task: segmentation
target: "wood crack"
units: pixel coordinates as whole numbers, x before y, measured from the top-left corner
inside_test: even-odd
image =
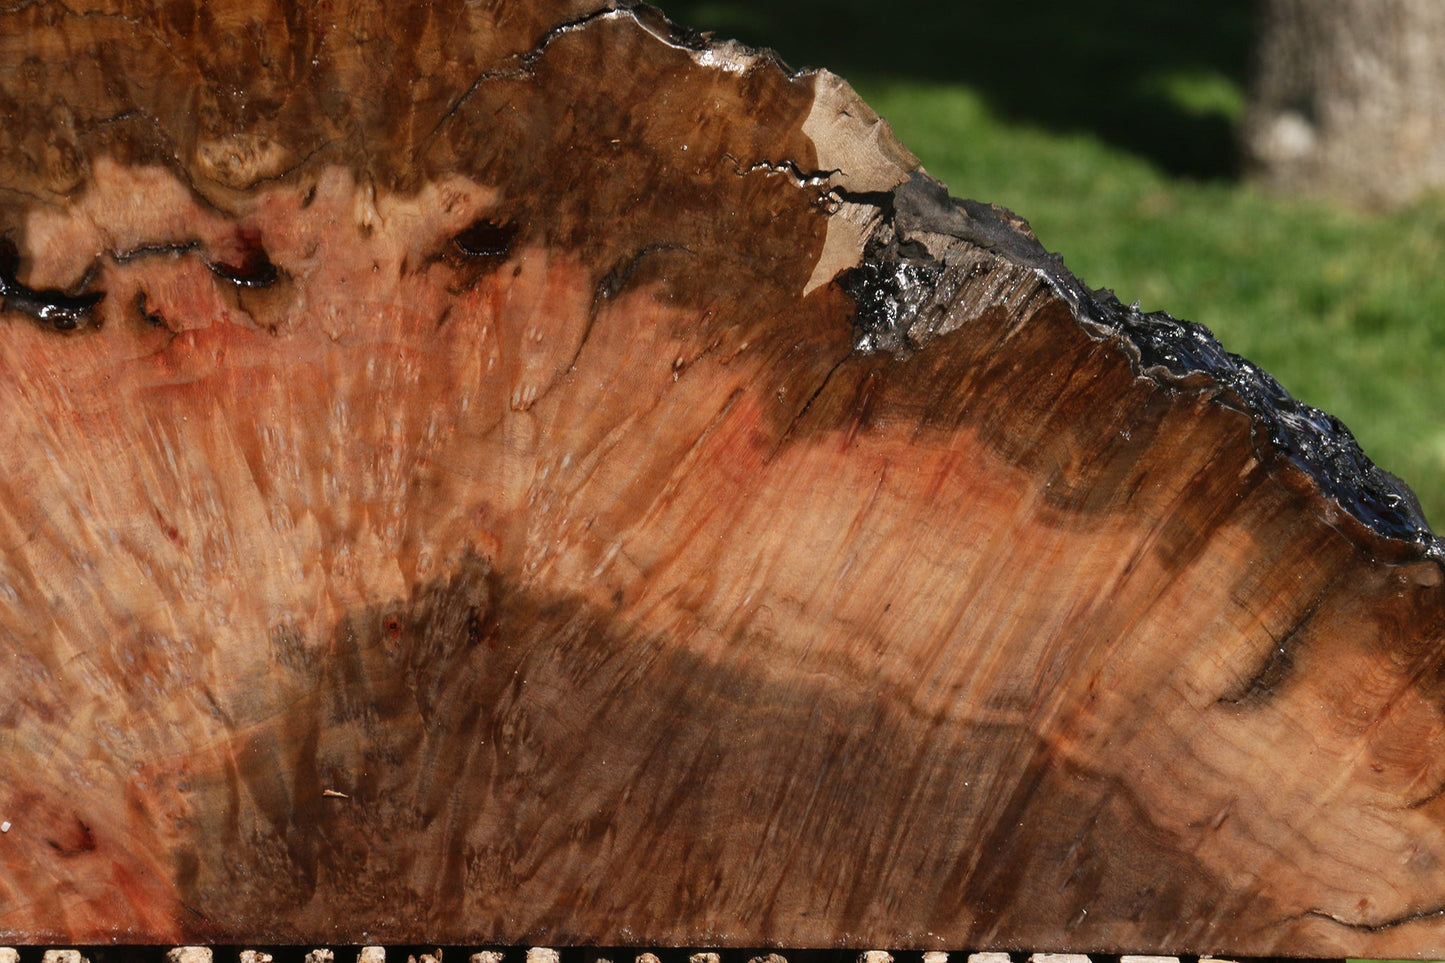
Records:
[[[1411,924],[1445,916],[1445,904],[1435,907],[1375,921],[1351,920],[1329,911],[1313,909],[1307,911],[1300,916],[1323,919],[1353,930],[1365,933],[1377,933],[1387,931]]]
[[[582,28],[598,20],[611,18],[620,14],[636,18],[635,14],[625,5],[618,3],[598,9],[552,28],[530,50],[510,55],[514,65],[487,71],[477,76],[443,113],[420,143],[421,147],[432,140],[444,126],[455,118],[463,106],[488,82],[499,79],[520,78],[531,76],[550,45],[559,38]]]

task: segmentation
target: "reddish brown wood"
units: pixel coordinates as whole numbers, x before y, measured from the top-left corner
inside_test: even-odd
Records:
[[[678,34],[652,11],[535,0],[527,4],[94,6],[17,5],[0,14],[0,229],[9,243],[0,334],[0,821],[0,937],[7,941],[506,942],[925,947],[1397,956],[1445,953],[1441,550],[1402,489],[1197,332],[1086,292],[1006,211],[950,201],[849,88],[827,73],[789,74],[767,56]]]

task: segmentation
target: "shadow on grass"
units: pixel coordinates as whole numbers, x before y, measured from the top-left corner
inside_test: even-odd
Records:
[[[1248,75],[1256,0],[1009,0],[895,3],[867,0],[661,0],[671,18],[690,26],[777,50],[792,67],[825,67],[846,77],[873,80],[905,78],[964,84],[981,93],[1000,116],[1064,132],[1084,132],[1150,160],[1170,174],[1199,179],[1231,178],[1237,173],[1232,125]]]

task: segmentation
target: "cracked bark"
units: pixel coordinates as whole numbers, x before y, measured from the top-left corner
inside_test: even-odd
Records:
[[[1441,550],[1405,486],[1367,463],[1345,431],[1193,326],[1086,289],[1006,210],[950,198],[836,76],[789,73],[767,55],[677,32],[650,10],[539,1],[521,6],[332,4],[328,12],[236,2],[108,16],[31,4],[0,12],[0,105],[13,120],[0,149],[1,292],[0,753],[0,817],[0,937],[8,942],[495,943],[852,946],[1404,956],[1445,951]]]

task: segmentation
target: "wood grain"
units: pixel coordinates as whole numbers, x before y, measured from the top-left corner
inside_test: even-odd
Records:
[[[0,331],[0,772],[0,937],[12,942],[489,943],[842,946],[1430,957],[1445,952],[1442,550],[1404,487],[1365,462],[1344,432],[1194,328],[1085,290],[1008,211],[949,199],[847,86],[828,73],[790,74],[767,55],[681,33],[650,9],[537,1],[526,4],[18,6],[0,14],[0,96],[14,131],[0,145],[3,316]]]

